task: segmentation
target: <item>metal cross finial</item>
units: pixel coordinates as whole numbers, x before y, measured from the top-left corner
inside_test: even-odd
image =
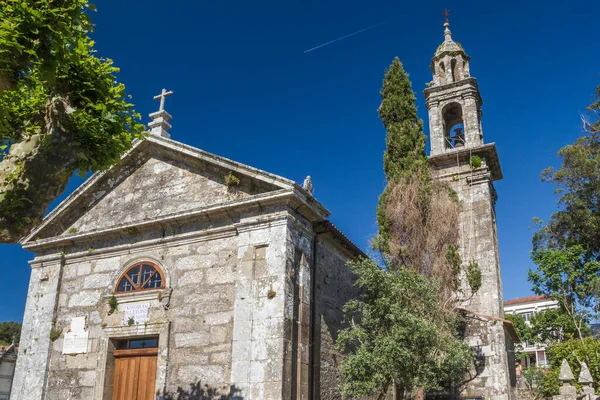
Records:
[[[167,92],[163,87],[161,94],[153,97],[155,98],[152,99],[156,100],[160,99],[160,104],[159,111],[164,111],[164,108],[165,98],[173,94],[172,90]]]
[[[452,11],[445,8],[443,13],[441,15],[445,17],[445,23],[448,24],[449,22],[449,15]]]

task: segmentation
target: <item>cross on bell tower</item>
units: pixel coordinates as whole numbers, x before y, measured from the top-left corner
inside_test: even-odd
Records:
[[[444,9],[444,10],[441,15],[445,17],[445,24],[449,24],[449,15],[452,11],[453,10]]]
[[[170,138],[171,136],[167,131],[172,127],[169,122],[173,118],[170,114],[164,110],[164,106],[166,97],[170,96],[174,93],[172,91],[168,91],[163,88],[160,94],[152,98],[155,100],[160,100],[159,111],[152,113],[149,115],[152,120],[148,125],[151,128],[150,133],[152,135]]]

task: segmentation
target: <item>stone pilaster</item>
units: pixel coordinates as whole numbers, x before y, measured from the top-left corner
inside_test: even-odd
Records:
[[[42,400],[45,394],[48,372],[49,356],[52,344],[51,335],[58,302],[62,266],[59,260],[48,265],[38,264],[33,261],[27,299],[19,348],[19,355],[17,362],[11,395],[11,399],[18,400]]]
[[[287,296],[284,281],[286,273],[285,269],[287,226],[287,220],[285,218],[263,224],[255,224],[250,221],[242,221],[238,227],[239,236],[237,274],[238,274],[233,315],[233,331],[231,377],[231,384],[242,390],[240,396],[244,398],[287,398],[281,395],[284,389],[284,351],[286,344],[286,330],[285,307]]]

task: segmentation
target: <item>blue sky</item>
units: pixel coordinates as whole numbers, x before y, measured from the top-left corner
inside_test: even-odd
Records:
[[[600,36],[596,30],[600,2],[444,1],[413,2],[329,0],[295,2],[279,1],[162,1],[106,0],[98,3],[98,12],[91,15],[97,27],[93,35],[99,55],[112,58],[121,69],[119,80],[125,83],[146,123],[148,114],[159,107],[152,99],[164,87],[175,92],[166,102],[166,108],[173,116],[172,139],[302,182],[306,175],[312,175],[316,197],[332,212],[331,220],[359,246],[366,249],[376,227],[374,215],[377,199],[385,184],[382,166],[385,133],[376,111],[380,101],[379,90],[385,69],[397,55],[411,76],[421,118],[428,121],[422,91],[430,79],[429,62],[436,48],[443,41],[443,8],[453,9],[450,19],[454,39],[462,44],[471,58],[471,74],[477,78],[484,102],[483,128],[486,142],[496,142],[505,179],[495,184],[498,192],[497,215],[505,299],[530,295],[530,285],[526,280],[532,232],[529,227],[533,216],[545,219],[557,208],[552,186],[540,183],[541,169],[557,164],[556,151],[582,134],[579,114],[590,102],[590,97],[600,82]],[[0,245],[1,256],[0,273],[4,280],[0,320],[22,320],[30,269],[27,262],[33,255],[16,245]],[[349,33],[390,20],[387,24],[308,53],[303,51]],[[82,180],[74,180],[67,190],[73,190]]]

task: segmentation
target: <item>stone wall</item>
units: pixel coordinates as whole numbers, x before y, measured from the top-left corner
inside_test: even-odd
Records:
[[[231,384],[240,389],[240,396],[247,399],[258,398],[279,398],[284,388],[284,350],[286,343],[286,322],[284,314],[284,305],[288,294],[285,290],[285,278],[287,253],[288,217],[286,213],[278,219],[264,220],[259,225],[242,219],[241,223],[247,225],[238,227],[239,234],[237,253],[237,279],[233,317],[233,338]]]
[[[14,399],[40,399],[45,398],[109,399],[114,371],[113,351],[117,340],[137,336],[159,336],[159,350],[156,392],[169,395],[188,391],[200,382],[227,394],[232,386],[244,398],[272,398],[283,391],[283,367],[286,323],[284,314],[288,219],[286,212],[258,216],[253,212],[240,216],[238,226],[227,231],[206,229],[180,239],[175,235],[165,240],[140,240],[146,245],[127,250],[112,246],[112,241],[95,243],[93,251],[73,254],[66,248],[62,264],[57,254],[53,263],[41,262],[51,257],[49,252],[32,262],[32,274],[22,340],[24,352],[16,377]],[[163,269],[168,290],[118,295],[119,306],[149,303],[149,320],[143,324],[126,325],[122,310],[110,314],[108,302],[120,275],[131,265],[140,261],[151,261]],[[87,354],[62,355],[64,336],[73,317],[86,317],[86,328],[89,333]]]
[[[355,298],[359,295],[358,289],[354,286],[355,278],[347,264],[348,259],[356,258],[355,254],[351,254],[327,234],[318,235],[316,254],[317,267],[315,288],[316,292],[316,306],[315,331],[318,337],[315,343],[315,369],[314,374],[315,384],[319,391],[314,398],[326,400],[342,399],[341,390],[341,383],[338,369],[342,355],[335,350],[335,344],[339,331],[347,326],[344,322],[344,316],[342,308],[350,299]]]
[[[447,182],[457,193],[462,205],[459,224],[460,234],[459,246],[463,262],[476,261],[482,273],[482,284],[478,292],[463,304],[465,309],[496,318],[503,318],[503,303],[495,209],[496,194],[490,169],[484,156],[482,166],[474,171],[469,164],[470,152],[463,150],[460,156],[433,159],[434,167],[433,176],[438,179]],[[482,396],[485,398],[508,399],[512,397],[510,366],[508,360],[507,340],[502,322],[471,315],[467,329],[467,342],[478,352],[479,360],[473,368],[466,388],[462,395],[469,398]],[[473,149],[472,154],[477,154],[477,149]]]

